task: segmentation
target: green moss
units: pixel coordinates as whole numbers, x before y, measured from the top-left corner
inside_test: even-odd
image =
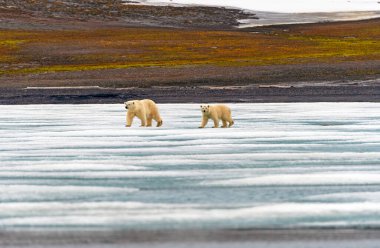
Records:
[[[13,65],[0,71],[0,74],[18,74],[49,73],[65,71],[101,70],[151,66],[172,67],[194,65],[243,66],[293,64],[316,62],[333,62],[373,59],[380,59],[380,43],[376,37],[362,35],[358,38],[350,38],[312,33],[308,34],[299,34],[301,32],[273,34],[267,35],[242,32],[204,31],[193,30],[189,31],[164,29],[149,29],[121,28],[119,29],[89,30],[83,31],[40,31],[32,32],[0,31],[0,62],[10,63]],[[19,68],[18,64],[22,64],[23,68]],[[338,30],[334,32],[342,32]]]
[[[0,40],[0,47],[8,48],[13,49],[14,49],[18,48],[21,44],[25,42],[25,40]]]

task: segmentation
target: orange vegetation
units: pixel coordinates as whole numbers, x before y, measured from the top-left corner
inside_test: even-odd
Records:
[[[137,67],[156,66],[168,67],[192,65],[200,65],[235,66],[258,65],[295,64],[314,62],[332,62],[366,60],[380,60],[380,20],[371,22],[360,22],[298,26],[290,27],[288,31],[279,28],[260,33],[241,31],[210,31],[146,28],[115,28],[96,30],[66,31],[30,31],[0,30],[0,75],[7,75],[25,73],[38,73],[60,71],[72,71]]]

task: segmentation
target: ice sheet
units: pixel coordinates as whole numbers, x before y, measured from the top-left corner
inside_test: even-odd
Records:
[[[199,129],[201,114],[198,104],[158,104],[165,124],[160,128],[140,128],[136,119],[132,128],[125,128],[125,110],[122,104],[106,105],[34,105],[0,106],[0,228],[69,228],[144,229],[181,228],[229,228],[328,227],[377,227],[380,223],[380,166],[380,103],[275,103],[269,104],[230,104],[236,125],[229,129],[212,129],[210,123],[206,129]]]
[[[309,0],[305,1],[301,0],[269,0],[265,1],[259,0],[140,0],[139,2],[145,3],[164,4],[191,4],[200,5],[219,6],[232,7],[260,11],[275,12],[296,13],[319,12],[331,12],[354,11],[365,11],[380,10],[380,7],[377,0]]]

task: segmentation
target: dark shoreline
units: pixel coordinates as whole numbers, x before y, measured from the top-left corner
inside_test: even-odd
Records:
[[[335,64],[309,64],[235,67],[195,66],[169,68],[155,67],[68,72],[45,73],[29,75],[6,76],[0,77],[0,105],[11,104],[84,104],[107,103],[121,103],[127,100],[147,98],[153,99],[159,103],[188,103],[211,102],[301,102],[338,102],[365,101],[380,102],[380,80],[379,75],[380,61],[376,61],[354,62],[347,62]]]
[[[201,87],[161,87],[117,89],[96,87],[92,88],[46,88],[14,89],[0,88],[0,105],[23,104],[108,104],[121,103],[127,100],[149,98],[154,100],[159,103],[187,103],[220,102],[255,103],[286,102],[380,102],[380,85],[366,86],[349,85],[343,86],[300,86],[279,85],[275,86],[249,86]]]

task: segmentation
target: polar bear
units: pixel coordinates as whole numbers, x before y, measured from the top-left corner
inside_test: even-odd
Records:
[[[163,123],[163,122],[160,116],[159,111],[154,101],[153,101],[149,99],[145,99],[143,100],[134,100],[128,101],[124,103],[126,109],[128,110],[126,118],[126,127],[131,127],[133,120],[133,119],[136,115],[141,121],[141,126],[145,126],[150,127],[152,126],[152,120],[154,119],[157,123],[157,127],[160,127]]]
[[[211,118],[214,122],[214,124],[213,128],[218,128],[219,126],[219,120],[221,119],[223,123],[222,129],[223,128],[231,127],[234,123],[234,122],[231,116],[231,112],[230,108],[224,105],[201,105],[201,111],[203,116],[201,126],[198,128],[204,128],[207,124],[209,119]],[[227,123],[228,121],[228,125],[227,127]]]

